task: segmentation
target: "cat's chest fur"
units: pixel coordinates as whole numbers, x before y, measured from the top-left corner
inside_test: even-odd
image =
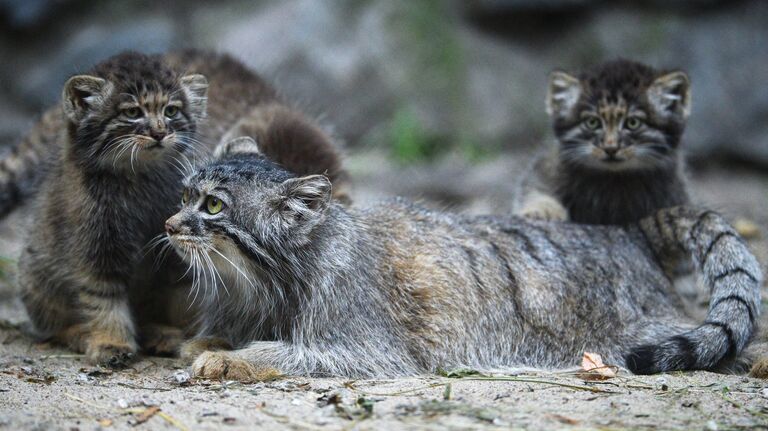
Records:
[[[563,205],[568,211],[570,220],[580,223],[597,224],[624,224],[636,221],[659,209],[684,204],[689,200],[683,181],[674,173],[661,171],[644,173],[615,173],[611,172],[593,173],[564,171],[558,173],[556,181],[556,192]]]
[[[151,172],[128,179],[117,176],[97,174],[82,176],[82,201],[68,202],[69,210],[73,212],[77,221],[75,228],[83,234],[74,236],[80,242],[74,246],[85,251],[85,255],[96,267],[111,268],[117,273],[124,271],[128,274],[142,259],[142,254],[150,240],[163,232],[164,221],[178,208],[181,189],[181,176],[170,172]]]

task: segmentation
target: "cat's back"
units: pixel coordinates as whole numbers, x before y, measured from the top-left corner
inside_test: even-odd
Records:
[[[198,127],[202,137],[213,144],[217,143],[228,130],[241,118],[249,113],[257,105],[278,101],[277,93],[266,81],[240,61],[228,54],[199,50],[187,50],[165,54],[164,59],[173,68],[187,74],[203,74],[208,81],[207,119]]]

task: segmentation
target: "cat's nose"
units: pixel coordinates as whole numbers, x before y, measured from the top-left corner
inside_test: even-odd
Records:
[[[607,156],[615,156],[619,149],[618,147],[605,147],[603,149]]]
[[[179,226],[170,219],[168,219],[165,223],[165,228],[166,232],[170,235],[173,235],[179,233]]]

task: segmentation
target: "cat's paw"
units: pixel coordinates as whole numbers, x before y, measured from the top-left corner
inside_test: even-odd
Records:
[[[541,196],[526,203],[518,213],[521,216],[532,219],[548,221],[567,221],[569,217],[566,208],[555,199],[547,196]]]
[[[143,351],[147,354],[155,356],[176,356],[179,352],[180,347],[184,339],[183,332],[181,329],[169,326],[159,325],[150,325],[142,328],[141,346]]]
[[[204,352],[195,360],[192,366],[192,373],[194,377],[206,379],[227,380],[233,380],[243,382],[254,382],[274,379],[281,375],[277,370],[270,368],[260,368],[243,359],[237,357],[229,353],[221,352]]]
[[[86,358],[91,364],[114,368],[124,368],[132,362],[136,356],[137,348],[135,343],[105,334],[92,334],[90,338],[86,341],[86,347],[85,352]]]
[[[763,379],[768,379],[768,357],[763,356],[757,359],[750,370],[749,375],[751,377]]]
[[[232,350],[231,344],[226,340],[216,337],[199,337],[188,341],[182,344],[179,352],[181,359],[189,363],[199,356],[203,353],[209,351]]]

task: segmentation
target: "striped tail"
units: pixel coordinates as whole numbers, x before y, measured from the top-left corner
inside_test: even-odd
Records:
[[[24,138],[5,153],[0,161],[0,218],[4,217],[36,192],[38,184],[44,170],[43,166],[48,154],[55,150],[57,138],[64,125],[60,108],[54,108],[47,111]]]
[[[640,222],[640,228],[659,257],[686,255],[693,258],[693,262],[711,292],[710,304],[705,322],[695,329],[671,337],[656,344],[650,344],[634,348],[625,357],[627,368],[637,374],[648,374],[678,370],[711,369],[727,359],[739,354],[749,342],[755,329],[760,309],[760,292],[762,277],[758,262],[732,227],[717,212],[681,207],[676,207],[662,210]]]

